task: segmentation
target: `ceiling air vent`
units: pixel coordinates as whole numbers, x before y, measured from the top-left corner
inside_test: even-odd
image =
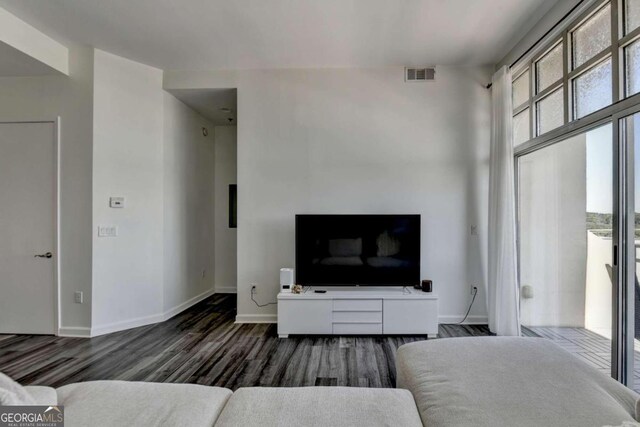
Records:
[[[407,67],[405,70],[405,82],[418,82],[435,81],[435,68],[431,67],[417,68],[411,68]]]

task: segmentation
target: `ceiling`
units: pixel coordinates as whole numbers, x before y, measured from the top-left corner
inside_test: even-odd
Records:
[[[162,69],[233,69],[413,66],[426,65],[492,65],[499,61],[557,0],[179,0],[0,0],[0,6],[65,45],[88,45]]]
[[[236,89],[170,89],[169,92],[184,103],[204,117],[210,120],[215,126],[230,125],[236,125],[237,115],[236,117],[237,97],[237,93]],[[220,110],[224,108],[232,110],[230,112]],[[228,121],[231,117],[232,121]]]
[[[0,77],[30,76],[51,75],[49,74],[59,75],[60,72],[3,42],[0,42]]]

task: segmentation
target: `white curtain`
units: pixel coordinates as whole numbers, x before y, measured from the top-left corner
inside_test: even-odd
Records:
[[[490,330],[498,335],[520,336],[519,292],[518,287],[516,239],[514,164],[512,137],[512,82],[510,69],[504,66],[493,75],[492,82],[492,118],[490,163],[488,261],[488,313]]]

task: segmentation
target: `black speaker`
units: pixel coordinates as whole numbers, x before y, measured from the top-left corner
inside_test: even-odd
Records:
[[[432,286],[433,288],[432,280],[422,280],[421,285],[421,290],[424,292],[432,292]]]

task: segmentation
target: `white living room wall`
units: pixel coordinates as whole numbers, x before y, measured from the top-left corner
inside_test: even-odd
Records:
[[[163,146],[164,168],[164,197],[163,206],[164,224],[163,243],[164,253],[162,265],[164,269],[164,312],[172,312],[190,301],[213,293],[214,279],[217,275],[217,270],[214,264],[214,158],[214,125],[170,94],[164,92],[164,127]],[[202,128],[208,129],[208,136],[203,135]]]
[[[93,63],[94,57],[93,48],[75,48],[69,50],[69,76],[10,77],[0,79],[0,121],[53,120],[60,116],[60,232],[59,236],[60,250],[59,256],[60,268],[60,308],[59,313],[61,334],[88,336],[91,325],[92,233],[92,205],[91,201],[92,181]],[[84,304],[75,304],[74,291],[84,292]]]
[[[162,89],[162,71],[96,49],[94,73],[93,226],[93,306],[91,335],[97,335],[165,320],[213,293],[214,268],[214,147],[213,124]],[[98,226],[117,226],[118,237],[98,237]],[[109,197],[125,197],[125,208],[109,208]],[[202,127],[209,128],[209,136],[203,136]]]
[[[217,293],[235,293],[237,289],[237,228],[229,228],[229,184],[237,184],[237,131],[236,126],[217,126],[215,130],[215,225],[216,232],[215,243],[215,288]]]
[[[238,88],[238,94],[238,291],[238,322],[275,321],[276,306],[257,307],[250,299],[251,284],[257,284],[257,298],[261,303],[274,302],[278,289],[279,268],[294,265],[294,215],[300,213],[417,213],[422,215],[422,277],[433,279],[435,288],[440,297],[440,321],[461,321],[470,301],[470,285],[479,285],[480,291],[469,321],[486,322],[485,297],[488,163],[490,127],[490,92],[484,88],[490,77],[490,68],[456,68],[438,66],[436,82],[427,83],[404,83],[402,68],[374,69],[254,70],[208,72],[169,71],[164,74],[164,88]],[[470,235],[470,225],[478,225],[478,236]]]
[[[163,222],[163,164],[162,149],[163,127],[163,93],[160,87],[162,71],[95,49],[94,82],[93,202],[93,289],[92,334],[119,329],[134,324],[157,321],[156,316],[163,312],[162,264]],[[118,237],[97,237],[98,226],[112,226],[118,227]],[[125,197],[125,207],[116,209],[108,207],[111,196]]]

